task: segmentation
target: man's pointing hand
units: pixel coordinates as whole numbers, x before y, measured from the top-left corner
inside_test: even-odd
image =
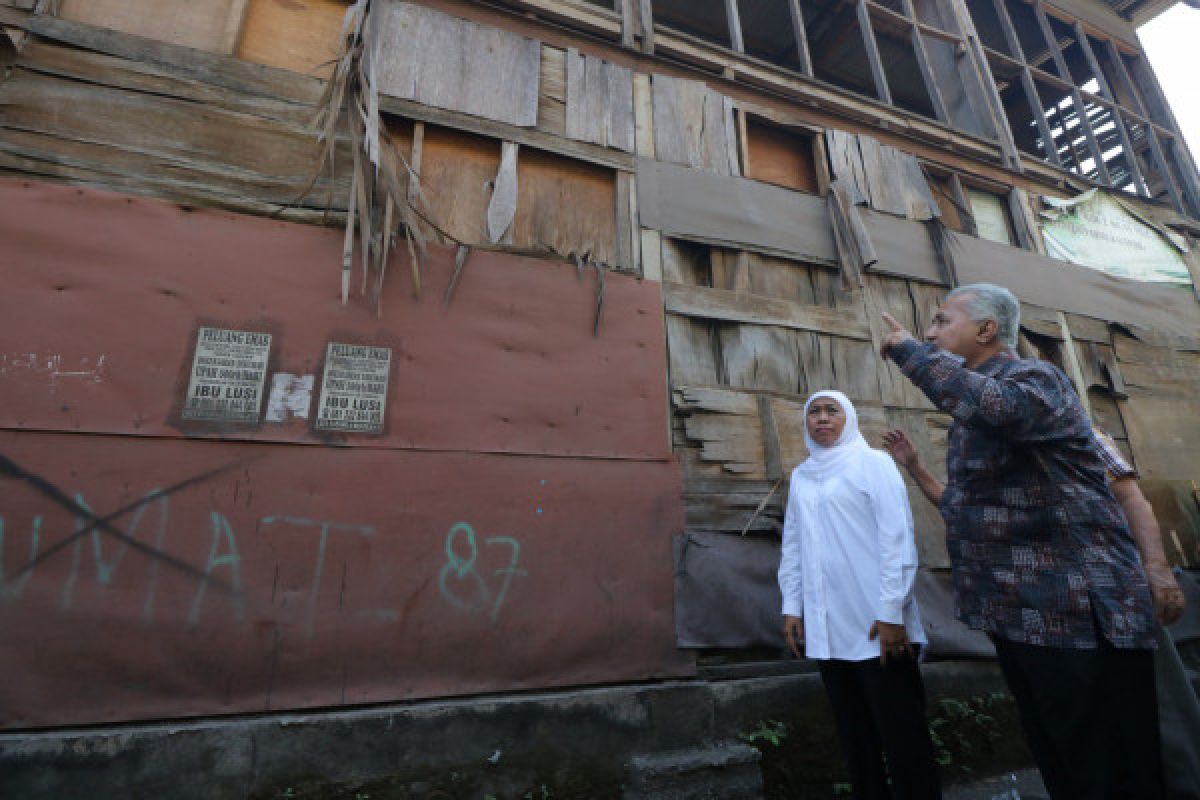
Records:
[[[880,356],[886,359],[889,350],[894,346],[899,344],[905,340],[915,338],[906,329],[889,314],[883,311],[882,318],[889,331],[881,342],[880,349]]]

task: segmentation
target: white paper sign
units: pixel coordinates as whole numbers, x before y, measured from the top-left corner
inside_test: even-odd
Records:
[[[330,342],[327,348],[324,371],[315,427],[321,430],[336,430],[354,432],[379,433],[383,432],[391,354],[391,348],[336,343]]]
[[[203,327],[198,332],[190,380],[182,415],[183,419],[244,422],[258,422],[272,338],[272,334]]]

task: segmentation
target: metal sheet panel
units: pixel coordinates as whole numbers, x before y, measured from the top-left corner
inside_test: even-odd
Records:
[[[16,728],[264,711],[674,676],[690,673],[691,663],[675,646],[672,615],[671,536],[683,529],[680,474],[673,463],[346,448],[52,433],[0,432],[0,528],[3,532],[0,615],[0,727]],[[125,510],[91,531],[84,508],[103,519]],[[45,557],[26,573],[19,572],[31,557]],[[198,482],[171,490],[194,475]]]
[[[580,278],[572,265],[490,252],[471,252],[448,308],[442,298],[453,269],[453,249],[432,247],[423,268],[425,291],[413,298],[407,254],[399,247],[388,274],[382,316],[361,296],[344,306],[338,301],[341,231],[206,210],[189,211],[163,202],[73,187],[0,179],[0,320],[0,428],[79,431],[155,436],[184,434],[320,444],[333,441],[363,446],[654,459],[669,458],[662,301],[659,284],[608,274],[599,333],[593,336],[597,278],[592,269]],[[197,332],[202,325],[272,333],[271,372],[316,376],[314,407],[327,341],[391,347],[393,367],[383,436],[313,434],[310,419],[225,430],[179,419]]]

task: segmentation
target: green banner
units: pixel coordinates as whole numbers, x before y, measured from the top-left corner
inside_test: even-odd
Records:
[[[1098,269],[1118,276],[1136,280],[1187,285],[1193,285],[1183,254],[1187,245],[1181,238],[1177,241],[1167,236],[1173,236],[1143,221],[1113,197],[1093,189],[1070,200],[1043,197],[1050,210],[1042,212],[1042,231],[1048,254],[1054,257]]]

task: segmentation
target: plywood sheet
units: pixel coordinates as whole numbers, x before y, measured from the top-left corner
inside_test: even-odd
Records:
[[[530,457],[0,431],[0,518],[4,523],[5,602],[0,605],[0,703],[4,729],[76,725],[262,712],[671,677],[690,673],[689,657],[675,648],[672,611],[671,537],[683,529],[679,469],[670,463]],[[133,504],[104,530],[85,531],[81,507],[103,517]],[[152,493],[221,467],[229,469],[173,491]],[[18,578],[17,569],[38,553],[47,557]],[[34,487],[28,475],[43,477],[58,497]]]
[[[867,269],[871,271],[912,278],[936,284],[943,283],[942,273],[937,254],[928,231],[923,223],[898,218],[891,215],[862,209],[862,219],[879,259]]]
[[[751,120],[746,125],[748,161],[745,177],[791,189],[812,193],[819,192],[812,137],[792,133],[781,127]]]
[[[249,0],[237,51],[238,57],[254,62],[326,78],[330,77],[339,49],[343,19],[349,5],[342,0]]]
[[[768,253],[831,264],[837,261],[826,205],[823,198],[740,178],[718,175],[649,159],[639,159],[637,167],[638,207],[642,226],[658,229],[665,234],[731,245],[740,245]]]
[[[592,258],[606,264],[616,264],[617,214],[616,174],[613,170],[538,150],[522,148],[518,161],[518,195],[512,242],[516,246],[549,251],[560,254],[590,254]]]
[[[595,285],[578,279],[572,264],[483,252],[470,253],[448,308],[442,298],[454,266],[454,248],[432,246],[424,266],[426,292],[414,299],[403,246],[389,270],[382,318],[358,291],[349,305],[339,303],[338,286],[342,233],[337,230],[174,206],[105,192],[0,179],[0,236],[6,244],[0,252],[0,312],[6,331],[0,350],[0,428],[80,431],[141,436],[227,436],[322,445],[331,439],[311,431],[311,419],[296,418],[233,430],[210,429],[179,418],[198,327],[202,325],[272,333],[271,373],[319,376],[328,341],[391,347],[393,358],[384,435],[349,439],[363,446],[648,458],[667,458],[662,296],[658,284],[616,274],[607,275],[603,320],[595,336]]]
[[[462,19],[422,6],[393,0],[376,6],[372,12],[379,15],[381,49],[376,74],[380,91],[399,98],[523,127],[535,127],[538,116],[539,80],[541,69],[541,43],[503,30]]]

